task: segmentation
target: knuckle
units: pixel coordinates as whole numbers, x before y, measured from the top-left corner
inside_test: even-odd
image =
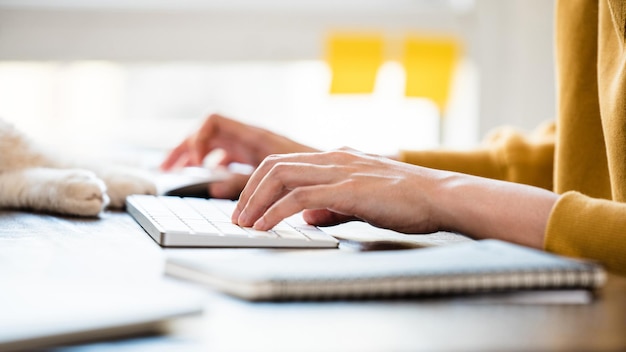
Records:
[[[271,167],[277,163],[280,158],[281,157],[277,154],[271,154],[273,155],[268,155],[268,156],[264,158],[260,165],[260,167],[264,168]]]
[[[222,116],[218,114],[213,113],[208,116],[207,121],[209,123],[213,123],[219,121],[222,117]]]
[[[347,146],[343,146],[337,150],[345,153],[349,153],[351,154],[359,152],[355,149],[351,147]]]
[[[280,154],[269,154],[265,159],[265,161],[270,162],[276,162],[280,160],[283,156]]]
[[[306,203],[309,198],[309,193],[306,189],[300,188],[296,188],[298,189],[294,189],[291,193],[291,196],[294,202],[299,205],[302,205],[306,204]]]
[[[350,194],[353,194],[360,189],[359,184],[358,186],[358,181],[353,178],[348,178],[343,182],[342,187],[342,188]]]
[[[355,211],[357,202],[355,202],[355,196],[351,197],[334,197],[331,206],[335,209],[340,209],[344,212],[351,215],[355,215]],[[356,195],[359,190],[359,186],[358,186],[356,181],[348,179],[340,185],[341,191],[337,190],[336,194],[337,193]]]
[[[338,161],[340,160],[344,160],[349,153],[345,152],[347,151],[339,150],[335,150],[327,152],[331,159],[334,160]]]
[[[281,162],[277,162],[279,163],[274,164],[271,169],[269,173],[271,177],[279,179],[281,179],[287,175],[290,172],[288,164]]]

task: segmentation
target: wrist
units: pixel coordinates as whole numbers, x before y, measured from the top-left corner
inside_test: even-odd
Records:
[[[432,211],[431,216],[433,222],[439,231],[458,232],[463,234],[464,230],[461,218],[464,218],[463,214],[467,214],[467,207],[465,204],[469,201],[463,190],[468,187],[468,181],[465,179],[467,175],[452,172],[442,171],[440,176],[436,180],[429,197]]]
[[[456,173],[449,173],[447,177],[440,179],[436,188],[437,196],[434,205],[434,214],[440,230],[456,232],[478,239],[495,238],[537,248],[542,248],[547,224],[551,211],[558,197],[555,193],[536,187],[532,186]]]

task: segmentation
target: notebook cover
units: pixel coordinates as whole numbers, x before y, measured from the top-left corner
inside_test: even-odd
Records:
[[[206,261],[196,259],[168,258],[166,272],[171,275],[206,284],[230,294],[249,300],[334,299],[363,298],[475,293],[540,289],[593,289],[602,285],[605,279],[604,269],[596,263],[571,259],[497,240],[484,240],[472,242],[411,250],[371,252],[328,252],[278,253],[239,257],[232,260]]]

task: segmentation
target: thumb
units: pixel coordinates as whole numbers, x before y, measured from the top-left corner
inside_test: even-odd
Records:
[[[304,220],[309,224],[319,226],[330,226],[339,224],[347,222],[352,220],[356,220],[357,218],[353,216],[344,215],[324,209],[310,209],[304,211],[302,215]]]
[[[245,186],[250,176],[249,174],[233,173],[228,179],[218,182],[214,182],[209,185],[209,193],[212,197],[216,198],[227,199],[238,199],[241,192]]]

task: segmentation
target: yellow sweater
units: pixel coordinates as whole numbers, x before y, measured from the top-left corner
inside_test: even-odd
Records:
[[[529,136],[510,129],[500,129],[486,139],[485,145],[476,150],[464,152],[442,151],[402,151],[400,157],[404,161],[430,167],[468,173],[498,179],[529,184],[550,189],[561,195],[550,215],[544,245],[546,250],[569,256],[594,259],[603,263],[610,271],[626,275],[626,47],[626,0],[563,0],[557,3],[556,33],[556,46],[558,85],[558,116],[556,124],[546,124]]]

